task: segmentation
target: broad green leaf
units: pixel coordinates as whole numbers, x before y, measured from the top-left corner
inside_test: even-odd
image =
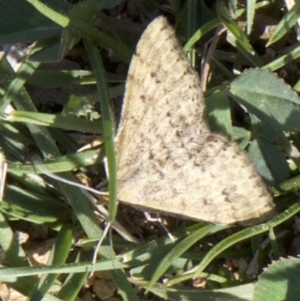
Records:
[[[105,9],[112,8],[122,3],[123,2],[125,1],[123,0],[97,0],[97,8],[100,10]]]
[[[251,124],[251,133],[252,131],[254,137],[258,136],[266,139],[273,142],[276,141],[283,139],[285,137],[284,134],[280,128],[277,128],[266,122],[262,122],[256,115],[250,113],[249,116],[250,116]]]
[[[277,301],[298,301],[300,293],[299,279],[300,275],[300,258],[284,258],[279,260],[274,263],[263,272],[259,277],[258,281],[255,286],[254,292],[254,296],[253,301],[265,301],[267,296],[268,300]]]
[[[285,84],[283,80],[279,78],[274,74],[267,71],[252,69],[246,71],[230,83],[229,90],[231,96],[239,103],[245,106],[249,112],[255,115],[263,122],[279,130],[292,131],[296,130],[300,128],[299,120],[300,108],[300,101],[298,95],[293,91],[291,87]]]
[[[236,141],[239,145],[241,149],[245,149],[248,145],[250,141],[251,135],[251,133],[245,129],[241,127],[237,127],[233,126],[232,129],[232,139]]]
[[[205,115],[207,119],[211,129],[216,132],[224,133],[230,136],[232,135],[232,125],[230,108],[229,101],[228,97],[224,93],[220,91],[216,91],[208,96],[205,100],[206,106]]]
[[[274,184],[284,180],[288,177],[289,173],[289,168],[286,160],[286,156],[282,152],[281,150],[272,143],[267,140],[263,139],[256,139],[251,142],[249,149],[249,155],[251,160],[255,165],[258,172],[259,172],[269,185],[274,185]]]

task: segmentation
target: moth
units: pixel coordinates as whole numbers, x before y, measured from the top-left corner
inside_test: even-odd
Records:
[[[204,118],[205,108],[198,75],[190,65],[176,37],[173,29],[164,17],[157,17],[146,29],[139,41],[129,69],[119,129],[116,138],[117,172],[118,196],[119,200],[138,207],[216,224],[238,224],[247,225],[262,222],[274,215],[275,210],[273,200],[265,184],[245,152],[241,150],[235,142],[222,135],[211,132]]]

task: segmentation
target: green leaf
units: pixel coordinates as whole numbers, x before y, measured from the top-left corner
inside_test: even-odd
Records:
[[[255,165],[258,172],[259,172],[269,185],[274,185],[274,184],[284,180],[288,177],[289,173],[289,168],[286,160],[286,156],[282,152],[281,150],[272,143],[267,140],[263,139],[258,139],[252,141],[249,148],[249,155],[251,160]]]
[[[232,127],[231,114],[230,109],[229,100],[226,94],[221,91],[216,91],[208,96],[205,100],[206,105],[205,116],[207,119],[212,130],[213,131],[222,133],[226,134],[230,136],[232,135]]]
[[[299,283],[300,273],[300,258],[289,258],[287,259],[282,259],[274,263],[261,274],[257,283],[254,290],[254,296],[253,301],[265,301],[267,296],[268,300],[277,301],[299,301],[300,289]]]
[[[240,127],[237,127],[233,126],[232,128],[233,130],[232,135],[232,139],[239,143],[239,145],[241,149],[245,149],[248,145],[250,141],[251,135],[251,133],[245,129]]]
[[[246,71],[230,83],[229,89],[231,96],[239,103],[245,106],[249,112],[255,115],[264,123],[268,124],[279,130],[293,131],[299,128],[300,100],[297,94],[293,91],[291,87],[285,84],[283,80],[279,78],[274,74],[267,71],[252,69]]]
[[[112,8],[122,3],[125,0],[97,0],[97,9],[101,10],[103,9]]]

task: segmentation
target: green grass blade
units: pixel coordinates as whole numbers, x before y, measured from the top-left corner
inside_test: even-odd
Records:
[[[291,27],[295,25],[295,24],[299,18],[300,14],[300,3],[299,1],[295,1],[295,3],[291,10],[287,12],[276,27],[275,31],[274,31],[269,40],[266,46],[267,47],[279,40],[285,35],[287,34]]]
[[[71,228],[66,223],[59,232],[54,245],[52,248],[51,257],[47,264],[56,265],[63,264],[66,260],[72,245],[73,234]],[[52,286],[54,282],[59,275],[60,274],[44,274],[41,278],[37,284],[30,297],[30,300],[34,301],[35,300],[40,300],[47,292]]]
[[[33,112],[19,110],[17,111],[13,111],[2,119],[11,122],[18,122],[36,125],[49,127],[81,132],[87,132],[95,134],[100,134],[102,131],[102,123],[99,121],[90,121],[85,119],[81,119],[74,117],[64,116],[52,114]]]
[[[224,229],[224,226],[207,225],[202,227],[193,233],[188,236],[180,242],[164,257],[162,259],[160,263],[154,273],[151,279],[147,288],[147,290],[150,290],[151,288],[157,281],[166,271],[176,259],[180,256],[193,245],[202,238],[208,235],[209,233]]]
[[[282,213],[272,219],[267,223],[254,226],[247,228],[236,233],[225,239],[224,239],[210,250],[205,257],[201,262],[198,267],[194,274],[194,278],[198,277],[214,258],[228,248],[233,245],[248,238],[261,234],[265,232],[269,231],[269,228],[274,227],[289,219],[290,218],[300,211],[300,203],[295,203]]]
[[[27,1],[35,7],[39,12],[41,14],[45,16],[54,22],[62,27],[64,27],[68,26],[69,22],[70,21],[68,17],[63,15],[52,9],[48,6],[42,3],[41,1],[37,0],[25,0]]]
[[[97,84],[98,91],[101,108],[102,117],[103,137],[104,141],[105,153],[107,157],[107,162],[109,178],[109,207],[110,219],[112,222],[115,218],[117,210],[117,188],[116,167],[116,163],[114,141],[114,127],[111,109],[109,103],[109,96],[107,86],[107,82],[103,66],[97,47],[93,44],[85,40],[85,46],[88,52]]]
[[[247,0],[247,6],[246,10],[247,14],[247,31],[246,29],[247,35],[250,35],[252,28],[253,23],[255,14],[255,8],[256,0]]]

